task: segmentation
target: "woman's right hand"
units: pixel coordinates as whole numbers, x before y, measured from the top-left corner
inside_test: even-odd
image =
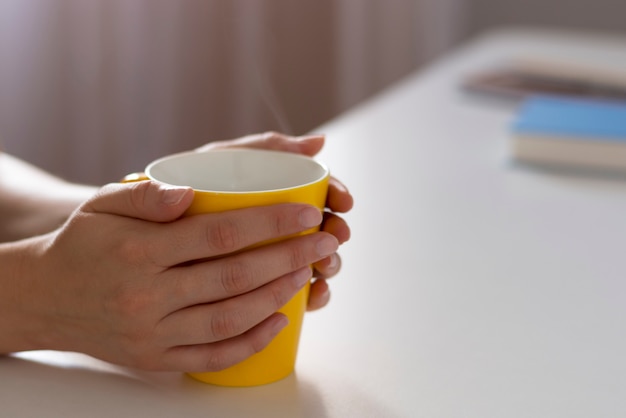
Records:
[[[181,217],[194,197],[190,188],[170,188],[151,181],[107,185],[81,206],[60,229],[49,234],[13,244],[12,248],[0,254],[5,259],[13,253],[15,263],[9,293],[0,296],[4,305],[0,312],[20,327],[18,332],[0,337],[0,350],[55,349],[82,352],[113,363],[151,370],[214,371],[228,367],[263,349],[286,324],[287,318],[277,312],[312,276],[310,265],[335,253],[338,246],[337,238],[326,232],[319,232],[244,251],[249,245],[303,231],[322,223],[322,216],[316,208],[297,203],[244,209],[214,214]]]

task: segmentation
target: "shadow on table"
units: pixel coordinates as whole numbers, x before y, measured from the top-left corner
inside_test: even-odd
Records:
[[[77,353],[43,351],[21,353],[11,356],[0,357],[0,416],[15,417],[44,416],[48,418],[86,416],[91,418],[106,417],[148,417],[153,418],[183,416],[187,418],[203,417],[256,417],[323,418],[333,416],[395,416],[388,408],[367,396],[355,382],[330,372],[320,381],[310,380],[295,373],[280,381],[267,385],[245,388],[228,388],[201,383],[181,373],[146,372],[120,367]]]
[[[108,365],[98,368],[99,361],[94,361],[87,366],[79,361],[75,364],[50,364],[28,358],[8,356],[0,359],[0,415],[13,417],[30,416],[62,417],[77,416],[102,417],[171,417],[176,416],[195,417],[218,416],[290,417],[321,418],[328,416],[319,393],[313,384],[299,381],[295,374],[275,383],[251,388],[225,388],[201,383],[179,373],[152,373],[135,371]]]
[[[317,389],[313,384],[305,382],[298,378],[295,373],[286,378],[271,384],[253,387],[239,388],[220,387],[199,382],[182,374],[181,385],[190,401],[195,403],[195,410],[211,411],[218,414],[215,416],[235,416],[250,417],[286,417],[323,418],[328,416],[322,399]],[[219,398],[219,410],[215,409],[215,398]]]

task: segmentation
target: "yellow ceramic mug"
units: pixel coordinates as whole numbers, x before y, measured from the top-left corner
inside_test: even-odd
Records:
[[[329,176],[329,168],[309,157],[285,152],[246,149],[231,149],[205,152],[191,152],[167,156],[149,164],[143,177],[125,179],[128,181],[150,179],[173,185],[193,187],[195,193],[193,202],[185,215],[215,212],[249,207],[293,202],[311,204],[323,210],[325,205]],[[289,318],[289,323],[263,351],[232,367],[216,372],[188,373],[194,378],[203,382],[226,386],[253,386],[277,381],[291,374],[294,370],[301,328],[310,289],[308,284],[289,302],[279,310]],[[317,229],[312,229],[303,233],[311,233]]]

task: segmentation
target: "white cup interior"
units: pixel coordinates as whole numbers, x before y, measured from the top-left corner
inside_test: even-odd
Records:
[[[257,192],[292,188],[319,181],[328,175],[328,169],[324,165],[309,157],[291,153],[273,151],[242,149],[208,151],[206,152],[191,152],[169,156],[155,161],[146,168],[146,175],[150,178],[164,183],[181,186],[189,186],[197,190],[223,192]]]

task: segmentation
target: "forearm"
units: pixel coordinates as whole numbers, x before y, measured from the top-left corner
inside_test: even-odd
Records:
[[[97,189],[93,187],[69,183],[51,175],[25,162],[4,153],[0,153],[0,242],[10,242],[52,231],[62,224],[78,205],[93,195]]]

